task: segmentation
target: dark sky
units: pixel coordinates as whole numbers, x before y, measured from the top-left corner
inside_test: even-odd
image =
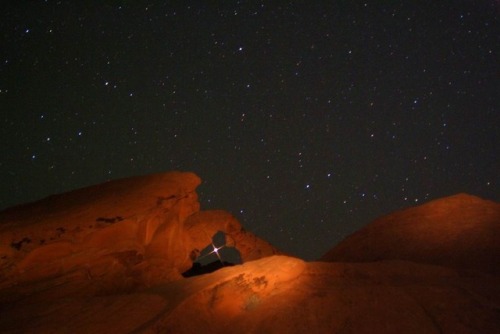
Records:
[[[232,212],[247,228],[284,250],[307,259],[317,258],[350,233],[383,214],[462,191],[499,201],[499,32],[498,1],[380,1],[376,2],[336,1],[218,1],[182,1],[177,7],[166,1],[129,1],[114,5],[85,1],[8,1],[0,9],[0,160],[1,208],[116,178],[172,170],[194,171],[205,181],[199,190],[203,209],[220,208]]]

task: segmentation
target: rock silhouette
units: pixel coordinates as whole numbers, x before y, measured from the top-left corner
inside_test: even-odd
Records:
[[[183,277],[190,277],[205,274],[210,273],[225,267],[233,266],[234,264],[229,262],[223,261],[216,261],[203,265],[201,264],[197,262],[196,261],[190,269],[183,273],[182,272]]]
[[[434,201],[380,218],[346,239],[316,262],[308,262],[282,254],[270,244],[245,230],[235,218],[225,211],[201,211],[195,190],[201,180],[193,173],[171,172],[118,180],[50,197],[40,201],[7,209],[0,213],[0,332],[5,333],[202,333],[496,333],[500,332],[500,282],[497,262],[500,257],[500,204],[463,194]],[[218,231],[226,235],[226,246],[237,248],[243,264],[231,266],[212,264],[208,274],[183,277]]]

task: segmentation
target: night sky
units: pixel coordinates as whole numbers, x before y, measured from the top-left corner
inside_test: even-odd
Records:
[[[461,191],[498,201],[500,137],[499,116],[499,5],[497,1],[383,1],[373,2],[337,1],[218,1],[183,1],[177,6],[158,1],[140,2],[105,2],[75,1],[9,1],[1,7],[0,22],[0,209],[116,178],[173,170],[193,171],[204,180],[198,191],[203,209],[221,208],[234,214],[250,230],[279,248],[306,259],[317,258],[349,234],[381,215]]]

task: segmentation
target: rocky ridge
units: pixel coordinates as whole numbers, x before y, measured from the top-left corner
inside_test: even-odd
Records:
[[[52,196],[37,202],[8,209],[0,213],[0,269],[1,287],[7,287],[56,277],[60,280],[67,276],[73,285],[79,280],[81,293],[99,294],[132,290],[180,279],[183,272],[189,269],[201,250],[211,243],[213,234],[221,231],[229,236],[227,247],[237,247],[244,262],[279,253],[277,249],[245,230],[233,216],[223,211],[201,211],[195,190],[202,180],[192,173],[172,172],[113,181],[59,195]]]
[[[201,211],[195,190],[201,180],[192,173],[171,172],[113,181],[8,209],[0,213],[0,330],[6,333],[194,333],[224,333],[233,332],[258,333],[500,333],[500,277],[496,263],[500,257],[500,204],[464,194],[448,197],[382,217],[344,240],[316,262],[308,262],[282,254],[270,244],[245,230],[235,218],[225,211]],[[221,269],[209,274],[185,278],[180,274],[189,269],[204,247],[211,244],[213,235],[219,232],[226,234],[226,246],[238,250],[243,263]]]

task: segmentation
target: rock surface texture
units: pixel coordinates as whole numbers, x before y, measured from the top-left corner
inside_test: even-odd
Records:
[[[239,222],[225,211],[201,211],[195,190],[202,180],[192,173],[171,172],[119,180],[59,195],[52,196],[37,202],[8,209],[0,213],[0,243],[1,287],[55,282],[54,278],[66,281],[71,285],[79,285],[80,294],[105,294],[130,291],[182,278],[181,274],[190,268],[200,250],[211,243],[213,235],[219,231],[225,232],[232,244],[226,245],[238,248],[243,260],[256,259],[278,253],[270,244],[245,231]]]
[[[362,333],[500,333],[500,280],[497,262],[500,258],[500,204],[467,195],[456,195],[380,218],[346,239],[317,262],[307,262],[284,255],[265,241],[244,230],[236,219],[225,211],[200,211],[195,190],[201,180],[192,173],[173,172],[114,181],[48,198],[41,201],[8,209],[0,213],[0,332],[7,333]],[[188,278],[181,277],[218,231],[226,234],[226,246],[239,250],[243,264],[223,268],[212,273]]]

